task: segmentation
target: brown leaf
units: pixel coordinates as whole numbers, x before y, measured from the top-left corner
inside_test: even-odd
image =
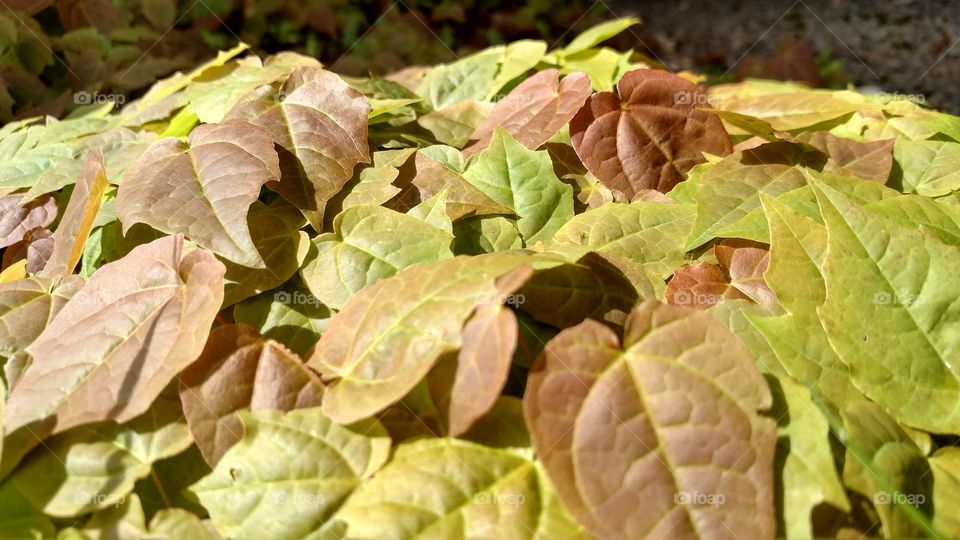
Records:
[[[684,266],[678,269],[668,283],[665,293],[665,298],[669,304],[706,309],[725,299],[746,298],[740,291],[730,286],[729,279],[723,268],[717,265],[705,262],[701,262]]]
[[[624,74],[617,86],[617,94],[604,92],[593,95],[570,123],[571,141],[584,164],[604,185],[622,192],[630,199],[641,189],[655,189],[665,193],[686,178],[686,173],[695,165],[704,161],[702,152],[723,156],[731,152],[731,142],[718,117],[695,107],[706,99],[699,87],[671,73],[649,69],[640,69]]]
[[[22,240],[27,232],[36,228],[45,227],[54,221],[57,215],[57,206],[52,196],[44,196],[20,205],[24,195],[16,194],[0,198],[0,248],[10,246]]]
[[[518,330],[516,318],[511,310],[496,302],[479,305],[471,318],[463,327],[461,349],[455,356],[451,355],[452,361],[442,379],[443,394],[437,402],[447,417],[448,436],[458,436],[464,433],[494,405],[502,390],[508,374],[517,340]],[[434,369],[440,368],[443,360]]]
[[[105,420],[126,421],[142,413],[177,373],[192,362],[201,352],[214,318],[223,300],[223,265],[208,251],[197,249],[184,256],[182,236],[164,238],[136,247],[124,258],[100,267],[85,287],[74,295],[27,350],[34,361],[10,395],[5,415],[7,436],[4,446],[2,471],[7,472],[39,439],[82,424]]]
[[[568,75],[560,81],[557,69],[549,69],[540,72],[521,83],[497,104],[486,120],[473,134],[463,152],[466,158],[485,148],[491,140],[495,127],[501,126],[515,139],[529,149],[536,150],[571,120],[591,94],[591,85],[589,77],[579,72]]]
[[[514,215],[512,210],[499,204],[468,182],[458,173],[448,168],[440,162],[431,158],[425,154],[418,152],[413,160],[415,169],[412,178],[401,178],[400,182],[407,181],[406,185],[401,186],[403,191],[390,201],[387,206],[404,212],[446,189],[446,210],[452,220],[475,215],[499,214]],[[400,174],[410,172],[405,165]]]
[[[893,150],[895,139],[889,139],[866,142],[861,142],[850,139],[838,137],[826,132],[802,133],[797,139],[814,147],[827,155],[829,159],[824,167],[822,172],[832,172],[847,173],[866,180],[871,180],[885,184],[890,176],[893,164]]]
[[[68,276],[65,280],[56,280],[37,278],[28,278],[0,284],[0,355],[8,357],[23,350],[38,337],[50,321],[66,303],[85,283],[79,276]]]
[[[279,91],[268,85],[260,87],[243,98],[227,115],[227,119],[242,119],[264,128],[270,135],[278,150],[281,175],[279,182],[271,182],[268,186],[302,210],[318,229],[322,227],[324,209],[328,200],[341,190],[352,176],[355,164],[371,162],[367,139],[369,104],[366,98],[349,86],[337,74],[315,67],[306,66],[293,70]]]
[[[186,144],[175,138],[166,138],[153,143],[125,174],[118,191],[116,202],[117,212],[125,234],[134,223],[141,222],[167,234],[182,233],[197,244],[241,265],[264,269],[265,264],[254,244],[246,220],[249,207],[259,196],[261,187],[268,182],[279,180],[280,169],[273,142],[265,129],[239,120],[231,120],[216,124],[202,125],[192,130]]]
[[[524,398],[524,411],[537,453],[566,507],[593,535],[601,539],[642,538],[735,538],[742,531],[750,531],[750,538],[772,538],[774,533],[773,490],[773,463],[776,441],[776,423],[756,413],[771,406],[771,394],[743,344],[707,312],[649,302],[640,305],[628,318],[622,347],[611,329],[592,320],[563,331],[549,343],[531,371]]]
[[[264,338],[253,328],[242,324],[219,326],[213,330],[200,357],[183,372],[180,381],[180,397],[191,433],[208,464],[214,466],[228,449],[243,437],[243,425],[235,412],[241,410],[255,411],[273,409],[286,411],[321,405],[323,386],[318,376],[306,367],[301,359],[278,342]]]
[[[719,263],[726,271],[730,279],[730,285],[738,290],[756,302],[762,304],[775,303],[777,299],[775,294],[765,282],[764,274],[769,264],[769,248],[764,244],[749,241],[728,239],[721,242],[714,247],[714,253]]]
[[[105,35],[126,25],[128,16],[121,10],[115,6],[112,0],[59,0],[57,7],[62,24],[68,31],[89,26],[93,26],[101,33]]]
[[[43,277],[52,278],[72,274],[83,253],[84,247],[92,229],[108,182],[105,172],[103,158],[99,150],[95,149],[90,154],[83,166],[68,204],[53,236],[53,245],[47,261],[39,275]]]

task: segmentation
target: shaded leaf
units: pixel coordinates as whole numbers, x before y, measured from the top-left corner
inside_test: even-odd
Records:
[[[235,411],[288,410],[320,406],[324,387],[318,376],[308,369],[300,358],[275,341],[264,339],[254,328],[243,325],[227,325],[216,328],[211,332],[201,356],[183,372],[180,381],[180,397],[191,433],[208,463],[214,467],[228,449],[243,438],[243,427]]]
[[[6,414],[6,434],[3,472],[7,472],[40,437],[60,432],[85,423],[111,419],[123,422],[141,414],[174,376],[199,355],[214,317],[222,302],[222,266],[209,252],[198,250],[182,255],[182,237],[167,237],[134,249],[123,259],[102,267],[84,288],[73,296],[27,350],[34,361],[10,394]]]

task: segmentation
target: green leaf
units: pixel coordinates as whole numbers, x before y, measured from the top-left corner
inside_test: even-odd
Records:
[[[489,448],[454,439],[433,439],[404,444],[398,447],[391,462],[355,492],[335,517],[346,521],[350,538],[469,538],[482,537],[527,539],[582,538],[587,537],[570,519],[536,462],[514,452]]]
[[[933,474],[933,501],[934,505],[933,528],[944,535],[950,537],[960,534],[960,520],[955,513],[948,511],[960,504],[960,449],[953,447],[944,447],[939,450],[928,460]]]
[[[659,278],[667,278],[684,262],[685,254],[683,243],[693,224],[696,212],[693,205],[638,202],[630,204],[608,204],[575,216],[558,230],[555,237],[556,243],[553,249],[563,249],[565,244],[580,246],[586,250],[620,255],[639,263]]]
[[[462,58],[452,63],[434,67],[426,75],[417,89],[417,94],[425,98],[433,109],[438,110],[457,103],[470,100],[483,100],[492,92],[497,90],[497,78],[505,53],[505,46],[495,46]]]
[[[841,440],[847,447],[843,476],[845,485],[872,502],[879,515],[886,538],[900,538],[939,537],[932,528],[929,517],[933,504],[931,489],[934,478],[930,470],[930,465],[911,439],[878,405],[867,401],[854,401],[842,412],[845,431]]]
[[[189,447],[192,442],[175,392],[167,392],[144,414],[122,427],[110,422],[79,427],[51,438],[24,459],[13,474],[7,479],[22,495],[47,514],[56,517],[71,517],[123,503],[125,498],[132,490],[136,481],[148,475],[154,462],[177,454]]]
[[[340,213],[334,221],[334,232],[323,234],[315,238],[300,273],[306,285],[322,304],[340,310],[355,293],[381,279],[391,276],[411,265],[434,262],[451,258],[450,244],[453,238],[451,234],[415,217],[377,206],[354,206]]]
[[[327,390],[323,405],[325,413],[338,422],[347,423],[371,416],[406,395],[426,374],[441,354],[455,350],[460,346],[462,326],[475,307],[482,302],[503,301],[526,279],[524,275],[511,276],[508,282],[498,285],[497,278],[530,267],[551,267],[563,261],[547,257],[516,253],[495,253],[473,257],[460,257],[435,263],[415,266],[379,282],[355,295],[333,319],[318,343],[307,364],[331,378],[338,378]]]
[[[929,197],[935,197],[945,195],[960,188],[960,143],[928,140],[914,141],[901,139],[896,142],[894,149],[896,159],[903,171],[903,186],[905,191],[912,192]]]
[[[906,226],[861,209],[848,198],[822,183],[815,183],[814,187],[827,229],[828,246],[823,268],[827,295],[818,312],[831,343],[851,369],[851,376],[857,387],[906,425],[933,432],[956,432],[960,427],[960,375],[954,361],[960,354],[960,309],[952,300],[960,295],[960,254],[955,247],[944,244],[930,232]]]
[[[771,415],[778,419],[778,438],[776,462],[776,469],[781,477],[783,498],[776,503],[781,513],[780,532],[786,539],[805,539],[814,537],[812,526],[812,511],[818,504],[828,503],[841,510],[849,512],[851,507],[834,464],[829,437],[829,424],[812,400],[807,388],[787,377],[768,377],[774,400]]]
[[[390,452],[390,440],[385,431],[374,419],[350,426],[337,425],[321,413],[319,407],[288,412],[268,411],[240,414],[245,429],[243,439],[228,451],[211,474],[191,487],[208,510],[218,531],[227,537],[292,539],[309,537],[321,529],[351,493],[384,464]]]
[[[617,35],[635,25],[640,24],[641,19],[632,17],[623,17],[599,24],[579,34],[566,46],[558,50],[557,53],[564,56],[572,55],[584,51],[597,45]]]
[[[770,151],[750,150],[729,156],[696,179],[696,192],[697,216],[685,246],[688,250],[698,247],[719,235],[719,231],[736,223],[747,216],[752,211],[760,207],[760,193],[775,197],[803,186],[807,183],[799,167],[769,154],[775,150],[773,146],[787,143],[774,143],[766,146]],[[763,159],[758,164],[756,159]]]
[[[515,140],[503,128],[497,128],[488,147],[482,151],[471,162],[462,176],[497,203],[513,210],[518,216],[517,225],[525,244],[531,246],[539,242],[549,243],[556,231],[573,216],[573,203],[572,188],[559,180],[553,171],[553,166],[548,153],[544,151],[531,151]]]
[[[278,341],[301,356],[305,356],[325,330],[332,315],[331,310],[320,302],[304,287],[288,285],[276,291],[264,293],[234,305],[233,315],[236,322],[246,324],[255,328],[265,337]]]
[[[517,227],[516,219],[502,216],[475,216],[454,223],[454,253],[458,255],[477,255],[522,248],[523,242]]]
[[[251,233],[251,239],[260,257],[266,264],[266,268],[251,268],[223,259],[226,268],[224,288],[224,306],[229,306],[267,290],[280,286],[294,275],[303,263],[309,250],[309,236],[300,230],[306,223],[301,213],[284,199],[278,199],[268,206],[258,201],[252,203],[247,216],[247,225]]]

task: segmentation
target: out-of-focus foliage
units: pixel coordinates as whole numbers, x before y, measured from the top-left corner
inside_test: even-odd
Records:
[[[438,0],[391,2],[380,0],[203,0],[4,0],[0,5],[0,122],[44,113],[59,116],[81,105],[103,101],[128,102],[156,79],[191,67],[242,40],[259,54],[293,50],[306,54],[347,75],[384,74],[410,65],[443,63],[478,49],[523,38],[535,38],[554,43],[611,15],[602,6],[579,0],[559,4],[543,0],[512,2],[497,0],[454,2]]]

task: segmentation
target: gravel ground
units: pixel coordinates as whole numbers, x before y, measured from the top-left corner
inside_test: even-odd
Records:
[[[785,36],[794,36],[818,50],[829,50],[832,56],[844,60],[843,71],[854,84],[879,88],[885,91],[924,96],[933,106],[960,114],[960,0],[718,0],[640,0],[613,2],[608,5],[619,16],[634,14],[643,17],[644,25],[634,29],[634,33],[663,61],[673,69],[702,69],[709,64],[732,68],[745,55],[765,55],[774,50]]]

